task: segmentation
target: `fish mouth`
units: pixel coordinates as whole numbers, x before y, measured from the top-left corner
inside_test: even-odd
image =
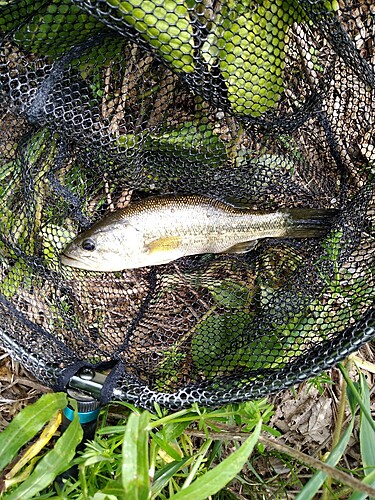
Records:
[[[86,263],[86,262],[74,257],[70,256],[63,252],[60,255],[60,261],[64,266],[68,266],[79,269],[89,271],[98,271],[95,268],[94,264],[90,265],[90,263]]]
[[[68,265],[74,267],[78,267],[79,263],[81,262],[80,260],[73,257],[67,255],[66,253],[62,252],[60,255],[60,260],[63,265]]]

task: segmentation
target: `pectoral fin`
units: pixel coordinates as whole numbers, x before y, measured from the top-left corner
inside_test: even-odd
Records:
[[[239,243],[229,248],[224,252],[226,253],[239,253],[239,254],[248,252],[255,249],[258,243],[258,240],[251,240],[253,241],[248,241]]]
[[[172,251],[178,249],[181,241],[180,237],[176,236],[168,236],[166,237],[162,237],[158,239],[152,241],[146,245],[149,254],[159,252],[163,252]]]

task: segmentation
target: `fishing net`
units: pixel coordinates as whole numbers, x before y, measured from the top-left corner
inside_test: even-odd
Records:
[[[209,406],[264,396],[320,374],[374,337],[374,218],[375,110],[375,8],[371,0],[51,0],[13,0],[0,2],[1,165],[0,170],[0,344],[41,381],[57,390],[65,390],[75,377],[90,378],[94,372],[102,375],[101,401],[122,400],[142,406],[184,407],[196,401]],[[59,255],[69,241],[103,216],[138,200],[170,194],[200,194],[257,210],[275,211],[290,207],[335,208],[339,213],[324,237],[304,239],[267,239],[245,254],[205,254],[186,257],[165,265],[105,273],[81,270],[60,264]]]

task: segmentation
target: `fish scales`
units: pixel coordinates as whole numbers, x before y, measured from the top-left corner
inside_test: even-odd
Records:
[[[331,210],[297,209],[263,212],[237,207],[209,197],[194,196],[173,196],[155,197],[133,203],[124,209],[112,213],[80,235],[66,248],[61,257],[61,263],[85,269],[100,271],[110,271],[164,264],[185,256],[206,253],[241,252],[250,250],[260,238],[311,237],[320,235],[332,217]]]
[[[151,198],[147,200],[135,203],[127,208],[111,214],[101,222],[105,225],[132,217],[134,221],[144,225],[150,236],[165,235],[171,236],[177,231],[183,231],[182,235],[191,236],[203,240],[209,235],[223,237],[226,233],[230,233],[229,240],[233,242],[233,236],[238,234],[241,238],[244,234],[251,237],[256,234],[257,238],[263,234],[271,236],[275,235],[281,236],[286,234],[287,218],[283,212],[267,213],[258,211],[253,212],[245,208],[239,208],[222,202],[218,200],[195,196],[188,196],[184,197],[175,197]],[[156,216],[158,224],[154,226]]]

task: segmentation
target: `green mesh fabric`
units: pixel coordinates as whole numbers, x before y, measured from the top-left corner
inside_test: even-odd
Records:
[[[374,262],[375,76],[375,9],[372,1],[252,0],[48,0],[0,1],[0,83],[1,105],[0,142],[0,344],[44,383],[62,389],[81,365],[110,370],[104,399],[126,400],[148,408],[155,402],[174,409],[197,401],[210,406],[264,396],[317,375],[350,354],[374,336]],[[60,265],[59,254],[73,237],[107,214],[137,200],[168,194],[199,194],[266,211],[296,207],[337,209],[340,213],[325,236],[309,239],[267,239],[245,254],[206,254],[186,257],[165,265],[107,273],[80,270]]]

